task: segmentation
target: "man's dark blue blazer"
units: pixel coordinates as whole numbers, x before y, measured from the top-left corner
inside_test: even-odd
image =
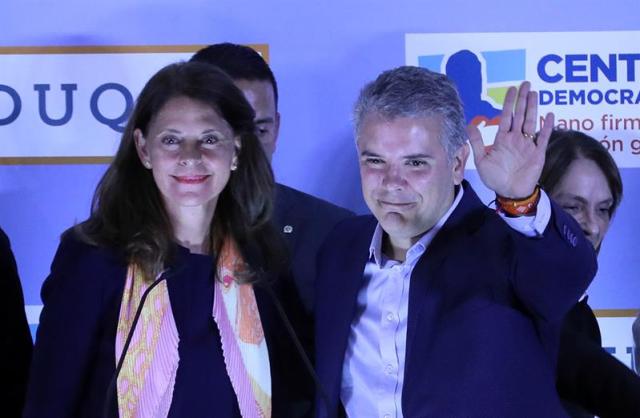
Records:
[[[276,184],[275,207],[273,218],[275,224],[284,237],[291,255],[291,272],[302,302],[307,312],[311,312],[314,298],[313,294],[316,274],[316,260],[317,254],[326,237],[336,224],[345,219],[354,215],[352,212],[310,195],[281,184]]]
[[[597,269],[594,251],[573,219],[553,205],[550,223],[541,238],[528,238],[512,229],[494,212],[480,201],[468,183],[464,181],[464,197],[414,268],[410,281],[402,410],[404,417],[468,418],[473,417],[566,417],[555,389],[555,364],[561,319],[590,283]],[[316,370],[328,398],[328,405],[319,397],[316,404],[318,417],[334,417],[341,414],[340,394],[342,366],[356,306],[357,295],[364,283],[363,274],[376,221],[371,215],[342,222],[329,237],[320,254],[316,301]],[[374,368],[381,368],[380,364],[370,364]]]

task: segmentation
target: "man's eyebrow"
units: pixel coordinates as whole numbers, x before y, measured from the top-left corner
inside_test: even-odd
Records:
[[[362,156],[369,157],[380,157],[380,155],[373,152],[367,150],[363,150],[360,155]]]
[[[263,118],[255,119],[254,122],[256,124],[261,124],[274,123],[274,118],[272,117],[267,117]]]
[[[428,159],[432,158],[430,155],[426,154],[412,154],[402,157],[405,159]]]
[[[411,154],[401,157],[404,159],[432,159],[433,157],[428,154],[424,154],[421,153],[417,154]],[[367,157],[380,157],[380,155],[371,151],[367,150],[363,150],[360,154],[360,156]]]

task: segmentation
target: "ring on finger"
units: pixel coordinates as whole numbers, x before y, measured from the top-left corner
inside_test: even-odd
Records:
[[[525,138],[535,140],[536,136],[535,132],[534,134],[533,134],[525,132],[522,132],[522,134]]]

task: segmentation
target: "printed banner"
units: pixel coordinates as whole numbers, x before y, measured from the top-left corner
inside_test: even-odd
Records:
[[[506,90],[524,80],[530,80],[533,88],[539,92],[539,116],[554,111],[557,127],[582,131],[599,140],[607,147],[620,167],[640,167],[640,64],[640,31],[619,32],[562,32],[514,33],[407,34],[405,38],[406,64],[424,67],[447,75],[456,83],[465,107],[466,122],[479,125],[486,141],[494,138]]]
[[[114,154],[137,96],[150,77],[161,68],[173,62],[188,60],[201,46],[127,46],[117,47],[0,48],[0,160],[6,163],[16,159],[20,162],[31,163],[30,159],[44,158],[44,162],[51,162],[51,157],[60,157],[66,162],[73,162],[73,157],[108,157]],[[268,50],[267,45],[251,45],[266,57]]]
[[[627,316],[609,316],[605,317],[599,316],[597,317],[602,336],[602,344],[605,349],[626,365],[631,368],[633,364],[634,360],[632,325],[635,319],[635,315]]]

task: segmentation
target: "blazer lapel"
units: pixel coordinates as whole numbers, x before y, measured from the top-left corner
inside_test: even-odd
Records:
[[[474,216],[480,210],[483,214],[486,209],[466,180],[463,182],[464,194],[459,204],[432,241],[412,272],[410,284],[405,361],[405,373],[403,391],[403,399],[406,388],[411,386],[411,382],[416,376],[412,373],[411,358],[421,353],[414,353],[415,338],[424,339],[433,338],[433,327],[443,299],[444,278],[440,271],[451,256],[456,257],[455,248],[451,246],[451,242],[460,242],[461,237],[466,237],[475,231],[481,224],[482,217]]]
[[[328,281],[323,283],[324,291],[321,295],[324,299],[322,306],[318,306],[316,312],[316,343],[317,351],[316,355],[318,372],[332,403],[331,407],[336,409],[339,402],[340,385],[342,373],[342,367],[350,333],[350,327],[355,315],[358,293],[363,284],[363,276],[365,265],[369,257],[369,246],[376,223],[372,216],[370,221],[365,224],[359,224],[358,233],[356,238],[340,244],[341,252],[335,252],[340,254],[340,261],[330,260],[329,263],[337,263],[332,270],[334,274],[330,277],[322,277]]]
[[[356,257],[350,257],[350,263],[345,265],[342,273],[336,283],[340,287],[337,287],[334,302],[335,310],[337,314],[336,318],[335,329],[340,331],[335,333],[338,339],[335,341],[346,349],[351,324],[354,318],[357,302],[357,296],[364,283],[363,275],[365,266],[368,259],[368,246],[369,242],[367,242],[366,249],[363,254]],[[357,246],[364,249],[366,247]]]
[[[410,283],[405,360],[405,367],[404,388],[411,385],[412,376],[410,364],[415,340],[419,328],[420,338],[432,338],[433,332],[431,321],[425,322],[423,318],[434,318],[439,309],[442,298],[441,292],[437,282],[440,277],[438,273],[441,267],[450,254],[444,246],[435,246],[436,242],[432,242],[427,251],[418,262],[412,273]],[[440,231],[439,235],[445,231]]]

